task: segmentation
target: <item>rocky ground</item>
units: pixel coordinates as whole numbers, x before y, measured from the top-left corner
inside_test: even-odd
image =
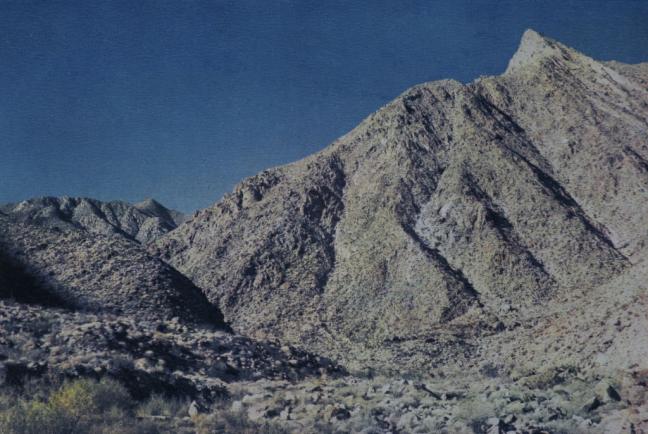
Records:
[[[392,377],[370,372],[349,373],[332,362],[292,347],[257,342],[222,331],[190,327],[176,320],[151,322],[121,316],[85,314],[48,308],[30,307],[10,302],[0,302],[0,376],[4,385],[18,385],[29,379],[58,375],[67,378],[107,376],[123,382],[136,398],[143,399],[155,393],[191,398],[199,403],[203,419],[224,412],[242,415],[261,426],[268,421],[291,432],[402,432],[609,432],[613,429],[628,433],[631,425],[641,432],[648,417],[645,382],[648,376],[645,371],[602,378],[570,365],[538,371],[524,370],[501,371],[491,366],[482,366],[481,373],[464,374],[452,369],[437,369],[426,374]],[[194,421],[180,419],[171,421],[191,431]]]
[[[48,371],[70,377],[90,375],[98,377],[106,375],[123,380],[137,397],[157,392],[185,395],[208,402],[227,392],[226,384],[233,381],[248,381],[256,379],[299,380],[309,376],[334,376],[343,373],[343,369],[326,359],[318,357],[292,347],[258,342],[217,329],[197,327],[184,324],[177,318],[153,321],[121,315],[81,313],[0,301],[0,327],[3,331],[0,341],[0,354],[4,382],[21,382],[24,375],[43,375]]]
[[[230,410],[243,410],[251,420],[277,420],[292,432],[443,433],[566,432],[630,432],[631,424],[635,430],[645,429],[646,408],[628,410],[628,405],[619,394],[615,381],[611,379],[581,378],[576,371],[558,370],[539,374],[531,374],[518,378],[500,378],[476,377],[457,380],[456,376],[410,379],[345,377],[334,381],[316,381],[294,384],[265,382],[237,384]]]

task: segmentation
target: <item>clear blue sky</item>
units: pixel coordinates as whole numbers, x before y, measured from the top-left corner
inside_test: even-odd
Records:
[[[136,201],[150,196],[185,212],[210,205],[242,179],[265,168],[293,161],[319,150],[411,85],[440,78],[454,78],[467,83],[478,76],[502,73],[524,29],[531,27],[597,58],[631,62],[648,61],[648,1],[542,1],[538,0],[484,1],[331,1],[264,0],[256,1],[138,1],[58,1],[0,0],[0,203],[44,195],[67,195]]]

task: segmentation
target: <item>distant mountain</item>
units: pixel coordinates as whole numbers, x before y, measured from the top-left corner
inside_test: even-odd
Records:
[[[177,226],[186,220],[187,216],[178,211],[167,208],[154,199],[149,198],[141,202],[134,204],[134,207],[138,209],[145,214],[150,216],[159,218],[171,226]]]
[[[105,202],[87,198],[55,197],[43,197],[27,200],[19,203],[1,206],[0,210],[17,220],[29,223],[36,223],[43,226],[63,228],[80,228],[92,233],[108,235],[117,234],[140,243],[145,244],[172,230],[184,220],[184,216],[179,212],[168,209],[153,199],[149,199],[134,205],[119,201]]]
[[[503,76],[481,78],[467,85],[447,79],[413,87],[362,122],[359,126],[317,154],[287,166],[270,169],[239,184],[232,193],[152,243],[149,249],[200,285],[237,331],[259,337],[273,336],[354,363],[419,366],[476,359],[482,338],[518,327],[531,327],[546,306],[611,280],[645,257],[648,235],[648,66],[597,61],[533,31],[527,31]]]

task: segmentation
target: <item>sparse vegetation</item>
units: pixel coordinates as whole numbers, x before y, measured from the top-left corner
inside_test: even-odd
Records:
[[[5,434],[152,434],[175,433],[224,434],[288,434],[286,430],[277,424],[266,421],[258,423],[251,421],[245,412],[229,410],[229,402],[219,402],[205,412],[192,417],[187,413],[191,400],[187,398],[154,395],[146,400],[139,402],[133,399],[125,387],[115,380],[105,379],[98,381],[90,379],[80,379],[64,382],[44,378],[27,380],[23,385],[0,388],[0,433]]]
[[[184,398],[168,397],[161,395],[154,395],[137,407],[136,414],[141,417],[153,416],[156,417],[182,417],[186,415],[187,409],[190,403],[188,399]]]
[[[199,434],[287,434],[290,432],[275,423],[267,422],[258,423],[250,420],[245,412],[239,411],[234,411],[220,410],[208,416],[199,417],[196,424],[197,426],[196,432]]]
[[[154,433],[161,432],[149,421],[138,420],[135,416],[136,404],[123,386],[112,380],[97,381],[86,379],[80,379],[57,386],[47,386],[40,382],[40,392],[34,397],[29,397],[25,388],[17,389],[3,389],[0,401],[0,432],[10,434],[51,434],[104,433],[122,434],[139,433]],[[33,383],[30,389],[35,389]]]

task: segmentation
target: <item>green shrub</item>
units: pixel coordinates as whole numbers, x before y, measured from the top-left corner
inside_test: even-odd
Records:
[[[178,417],[182,417],[187,416],[188,407],[190,402],[186,399],[176,398],[171,398],[159,395],[154,395],[138,407],[137,414],[140,416],[155,416]]]
[[[127,410],[132,409],[135,404],[126,388],[117,381],[107,379],[103,379],[98,383],[92,383],[92,394],[94,404],[99,412],[104,412],[107,410],[115,408],[123,410]]]
[[[80,421],[81,419],[93,416],[97,413],[97,409],[94,403],[93,388],[94,385],[88,380],[80,380],[75,382],[66,384],[52,395],[49,400],[49,406],[54,409],[70,416],[73,420]]]
[[[13,407],[0,413],[0,432],[10,434],[73,434],[77,428],[77,423],[68,414],[57,409],[47,403],[36,401],[20,401]]]
[[[97,382],[91,380],[83,379],[66,384],[57,391],[53,393],[49,400],[49,405],[57,411],[63,412],[79,422],[108,412],[114,408],[122,410],[127,410],[133,406],[132,399],[124,387],[120,384],[111,380],[104,380]]]
[[[226,412],[217,412],[216,417],[201,415],[191,422],[185,419],[189,405],[187,399],[153,396],[142,403],[136,402],[121,384],[113,380],[105,379],[98,381],[83,379],[61,383],[59,379],[40,378],[31,380],[20,386],[0,387],[0,434],[154,434],[179,432],[179,426],[188,429],[193,425],[202,425],[205,433],[252,433],[283,434],[283,430],[278,429],[273,425],[260,425],[250,421],[243,415]]]
[[[137,427],[137,421],[131,416],[134,403],[125,388],[115,381],[109,380],[95,381],[84,379],[66,383],[52,391],[41,383],[41,390],[34,394],[37,398],[28,399],[20,398],[17,390],[4,390],[3,396],[10,398],[0,400],[4,404],[0,408],[0,432],[4,434],[71,434],[91,432],[96,433],[125,433],[138,432],[131,429]],[[35,386],[31,385],[30,390],[35,391]]]

